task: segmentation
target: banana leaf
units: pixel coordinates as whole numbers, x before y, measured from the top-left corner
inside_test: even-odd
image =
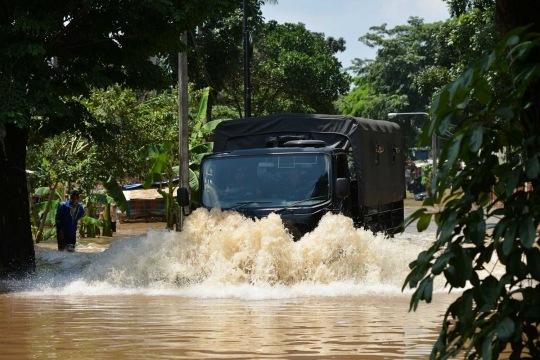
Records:
[[[42,196],[49,195],[50,193],[50,188],[48,187],[39,187],[41,188],[37,188],[34,193],[34,196]]]
[[[41,188],[37,188],[34,193],[34,196],[38,196],[41,197],[46,196],[50,194],[50,188],[48,187],[39,187]],[[62,199],[63,201],[63,189],[57,188],[56,188],[55,192],[55,196],[59,199]]]
[[[208,87],[204,89],[203,90],[201,100],[199,106],[197,117],[197,120],[200,124],[206,117],[207,108],[209,93],[209,89]]]
[[[215,120],[208,122],[201,127],[201,129],[207,132],[213,132],[219,123],[230,120],[231,119],[217,119],[219,120]]]
[[[189,178],[189,185],[192,192],[197,192],[199,189],[199,175],[198,171],[196,172],[190,169]]]
[[[53,228],[43,233],[43,239],[46,240],[50,239],[51,238],[56,237],[56,229],[54,226]]]
[[[107,182],[103,184],[109,196],[112,197],[123,213],[124,211],[129,220],[130,214],[129,204],[125,197],[123,193],[122,188],[116,181],[116,180],[110,177]]]
[[[58,200],[53,200],[50,207],[45,223],[46,226],[53,226],[55,223],[55,219],[57,211],[58,206],[61,202]],[[45,210],[47,204],[47,200],[43,202],[38,203],[34,206],[38,209],[38,216],[41,218]]]
[[[94,225],[95,226],[102,227],[104,226],[103,222],[89,216],[85,216],[80,220],[82,223]]]
[[[197,208],[199,205],[198,201],[199,185],[199,171],[194,171],[190,169],[189,183],[190,185],[190,201],[194,208]]]
[[[86,203],[90,201],[95,202],[100,202],[110,204],[116,204],[116,201],[111,197],[105,194],[92,194],[91,196],[84,199],[85,200],[82,201]]]
[[[199,144],[190,148],[189,151],[190,154],[205,154],[210,153],[213,151],[214,143],[212,142],[209,142],[205,143]]]

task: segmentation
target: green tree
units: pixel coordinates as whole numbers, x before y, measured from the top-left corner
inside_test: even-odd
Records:
[[[386,119],[389,112],[411,112],[426,111],[434,95],[457,76],[469,62],[491,49],[497,38],[491,12],[485,13],[478,10],[472,10],[458,18],[426,25],[421,18],[411,17],[407,24],[388,29],[386,24],[371,28],[369,33],[359,39],[368,46],[377,48],[377,57],[373,60],[355,59],[354,64],[350,69],[358,76],[355,89],[340,103],[340,113],[378,119]],[[426,125],[425,117],[411,118],[400,117],[395,119],[403,129],[407,146],[414,147],[418,143],[420,130]]]
[[[451,288],[464,288],[463,292],[449,307],[445,315],[441,332],[432,352],[432,358],[443,359],[457,356],[463,349],[467,358],[498,359],[504,351],[510,352],[510,359],[540,358],[539,316],[540,290],[539,251],[540,199],[540,116],[540,24],[536,20],[540,5],[537,1],[510,2],[501,0],[496,2],[497,25],[505,36],[490,54],[477,60],[455,81],[441,91],[432,104],[433,121],[422,136],[426,142],[433,132],[444,133],[453,119],[457,119],[454,134],[445,145],[432,187],[438,197],[424,201],[425,206],[436,205],[433,212],[421,209],[413,214],[407,221],[418,220],[417,226],[419,230],[425,229],[434,215],[438,225],[437,240],[413,262],[406,284],[416,289],[411,301],[411,308],[415,309],[420,301],[431,302],[433,281],[438,276],[444,276]],[[493,217],[500,218],[492,232],[486,230],[486,220]],[[504,271],[501,275],[493,272],[494,256]],[[497,88],[492,81],[497,78],[505,79],[504,86]],[[503,209],[494,205],[498,202],[504,203]],[[533,188],[530,192],[521,191],[526,187]]]
[[[236,0],[236,10],[230,13],[211,21],[206,22],[195,30],[190,31],[188,38],[189,51],[188,58],[189,67],[188,75],[195,88],[199,90],[209,87],[210,91],[205,121],[211,121],[214,104],[220,104],[220,98],[219,93],[227,86],[228,82],[243,75],[243,0]],[[261,5],[278,2],[274,0],[248,0],[248,26],[251,32],[257,32],[264,24],[261,9]],[[176,70],[177,61],[173,61]]]
[[[231,0],[148,1],[114,2],[96,0],[84,3],[44,2],[31,0],[19,1],[3,1],[0,22],[0,162],[0,247],[2,274],[32,271],[35,267],[26,183],[25,160],[29,129],[35,127],[39,118],[44,126],[41,130],[48,132],[92,127],[93,121],[84,107],[72,99],[73,95],[88,94],[92,87],[104,87],[117,83],[136,88],[154,89],[167,84],[166,71],[147,60],[151,57],[161,54],[177,53],[183,49],[178,36],[194,26],[231,10],[235,3]]]
[[[253,115],[290,112],[321,113],[335,113],[334,104],[338,97],[348,91],[350,83],[350,76],[344,72],[340,63],[334,54],[345,49],[345,43],[343,39],[325,38],[324,34],[308,31],[303,24],[279,24],[274,21],[270,21],[262,27],[260,31],[254,34],[254,49],[251,74],[252,100]],[[230,80],[221,95],[223,102],[237,111],[238,117],[243,117],[243,80],[242,73],[238,73],[236,78]]]
[[[493,11],[495,7],[495,0],[443,0],[444,2],[448,3],[450,12],[453,17],[458,17],[472,9],[476,9],[482,11]]]
[[[351,92],[344,96],[339,100],[337,105],[341,114],[358,117],[369,117],[367,108],[369,96],[373,90],[371,86],[368,82],[366,77],[356,77],[353,81],[355,87]]]
[[[81,161],[90,145],[88,141],[81,136],[73,135],[70,136],[64,133],[47,139],[42,145],[30,149],[27,164],[31,168],[36,169],[35,176],[39,178],[41,184],[49,189],[48,198],[40,223],[36,236],[36,242],[42,241],[44,228],[54,197],[57,187],[63,183],[69,188],[74,176],[77,164]]]

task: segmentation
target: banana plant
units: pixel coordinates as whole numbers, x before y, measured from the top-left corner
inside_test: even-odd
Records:
[[[191,205],[196,208],[198,205],[198,192],[199,188],[198,181],[201,162],[205,155],[210,154],[213,152],[214,143],[206,141],[207,139],[212,138],[214,131],[218,124],[229,119],[219,119],[208,122],[205,123],[208,102],[209,88],[206,88],[203,93],[193,128],[189,140],[189,154],[190,159],[189,164],[189,185],[191,197]],[[179,174],[179,166],[174,167],[176,173]]]
[[[154,182],[156,178],[162,181],[167,180],[168,192],[157,190],[165,200],[166,212],[167,228],[172,229],[175,223],[176,225],[180,209],[174,197],[176,188],[172,180],[180,174],[179,166],[172,166],[176,161],[176,145],[169,143],[163,143],[156,145],[152,145],[148,147],[149,170],[146,175],[143,186],[148,189]],[[189,185],[193,207],[197,206],[198,190],[198,184],[199,170],[202,158],[213,151],[213,142],[205,141],[212,136],[216,126],[225,119],[216,120],[205,123],[208,103],[209,87],[203,91],[197,114],[194,120],[194,124],[191,128],[191,133],[189,139]]]
[[[158,191],[165,201],[165,208],[167,228],[172,230],[177,221],[179,212],[179,207],[174,198],[174,192],[177,187],[173,181],[178,174],[177,170],[175,173],[173,164],[176,160],[174,154],[174,145],[170,143],[162,143],[157,145],[150,145],[147,149],[147,158],[150,163],[149,170],[146,175],[143,185],[145,188],[149,188],[153,185],[156,175],[162,182],[165,178],[167,181],[168,193],[160,189]]]
[[[110,213],[110,205],[117,204],[122,212],[125,212],[127,217],[129,218],[129,205],[118,183],[111,176],[107,181],[103,183],[106,192],[102,194],[91,193],[82,201],[85,205],[87,215],[81,219],[81,226],[79,230],[81,237],[93,237],[101,235],[105,236],[112,236]],[[96,207],[96,202],[100,202],[104,204],[103,221],[97,220]],[[103,231],[99,231],[101,227]]]
[[[47,196],[47,201],[37,203],[32,209],[32,216],[35,222],[39,223],[35,238],[37,243],[46,240],[55,235],[55,229],[45,232],[44,231],[45,226],[54,226],[57,209],[58,206],[63,199],[63,192],[61,189],[57,189],[58,183],[57,183],[50,187],[40,187],[34,192],[34,196]]]

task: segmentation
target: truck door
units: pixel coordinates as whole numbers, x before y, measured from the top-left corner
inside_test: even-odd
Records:
[[[349,166],[347,156],[345,153],[337,153],[336,156],[336,178],[345,178],[350,181],[351,179],[349,170]],[[351,198],[350,194],[347,198],[341,199],[334,197],[336,200],[336,209],[342,213],[347,216],[351,216]],[[349,194],[351,193],[349,188]]]

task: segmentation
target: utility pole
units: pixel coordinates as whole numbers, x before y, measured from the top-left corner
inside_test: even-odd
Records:
[[[250,61],[249,57],[251,44],[251,38],[250,33],[248,29],[247,18],[247,0],[243,0],[243,23],[244,45],[244,117],[247,118],[251,117],[251,104],[250,81]]]
[[[179,114],[179,167],[180,173],[179,184],[179,188],[185,187],[189,192],[189,168],[188,139],[188,79],[187,75],[188,73],[187,52],[185,51],[178,54],[178,92]],[[181,231],[183,229],[184,219],[183,211],[181,208],[178,215],[177,231]],[[181,40],[183,44],[187,44],[187,31],[181,35]]]

